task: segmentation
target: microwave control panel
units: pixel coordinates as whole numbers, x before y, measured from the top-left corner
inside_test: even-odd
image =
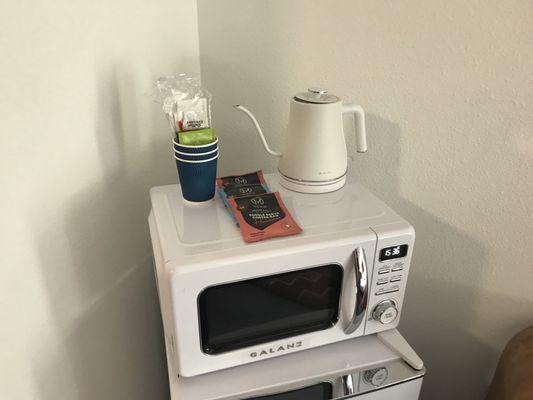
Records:
[[[369,298],[365,334],[370,334],[394,328],[398,325],[402,308],[414,239],[414,232],[411,226],[404,225],[392,230],[390,226],[382,232],[375,230],[378,237],[374,266],[369,291]]]

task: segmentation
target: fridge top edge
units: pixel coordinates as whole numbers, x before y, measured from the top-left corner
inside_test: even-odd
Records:
[[[396,353],[379,340],[378,335],[369,335],[291,354],[273,358],[250,364],[187,378],[176,375],[169,363],[169,374],[172,398],[186,398],[190,400],[233,400],[253,397],[301,388],[323,382],[330,382],[344,375],[361,373],[367,370],[386,367],[393,376],[395,369],[403,373],[404,381],[424,377],[425,369],[417,371],[408,366]],[[361,393],[373,389],[371,384],[367,389],[360,385]],[[399,379],[396,373],[394,379]]]

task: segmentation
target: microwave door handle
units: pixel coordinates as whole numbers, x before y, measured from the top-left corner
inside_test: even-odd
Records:
[[[353,254],[354,256],[355,280],[356,291],[354,312],[351,320],[349,324],[345,329],[345,334],[350,334],[357,330],[364,318],[368,304],[368,272],[364,248],[360,247],[355,250]]]

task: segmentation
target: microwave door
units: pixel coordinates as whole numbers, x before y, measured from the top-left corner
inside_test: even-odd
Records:
[[[328,329],[336,323],[339,317],[339,306],[343,275],[343,268],[338,264],[328,264],[315,267],[212,286],[204,290],[199,297],[198,307],[200,318],[201,342],[202,350],[205,354],[216,355],[230,351],[307,333]]]

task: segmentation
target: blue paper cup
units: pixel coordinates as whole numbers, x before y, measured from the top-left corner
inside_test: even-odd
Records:
[[[175,150],[174,153],[175,157],[188,161],[194,161],[205,160],[210,159],[217,155],[218,155],[218,147],[215,149],[205,153],[184,153],[180,151]]]
[[[209,152],[218,148],[218,136],[214,142],[204,145],[195,146],[185,145],[178,143],[176,139],[173,140],[174,150],[183,153],[191,154],[196,153],[205,153]]]
[[[185,160],[175,155],[177,169],[183,197],[185,201],[197,205],[212,200],[215,194],[215,187],[218,153],[214,156],[204,160]]]

